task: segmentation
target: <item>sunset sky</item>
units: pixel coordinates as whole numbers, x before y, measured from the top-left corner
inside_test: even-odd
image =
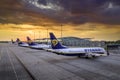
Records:
[[[61,35],[61,31],[60,33],[61,27],[62,24],[63,32],[63,37],[70,36],[78,37],[83,38],[93,38],[93,40],[104,40],[111,41],[120,40],[120,0],[1,0],[0,3],[0,41],[5,40],[9,40],[13,39],[16,40],[16,38],[20,38],[22,40],[26,40],[26,36],[30,36],[33,40],[35,34],[35,38],[46,38],[47,36],[47,30],[48,28],[48,32],[54,32],[57,37],[60,37]]]

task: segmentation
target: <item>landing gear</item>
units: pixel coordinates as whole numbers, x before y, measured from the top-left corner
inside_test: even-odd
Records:
[[[93,53],[86,53],[86,54],[82,56],[80,55],[78,55],[79,59],[81,57],[87,58],[85,59],[96,58],[97,56],[91,54]]]
[[[88,59],[91,58],[87,56],[84,58]]]
[[[82,56],[78,55],[78,59],[79,58]]]
[[[93,55],[91,56],[94,58],[97,56]]]
[[[95,58],[97,56],[93,55],[91,54],[93,53],[86,53],[85,57],[86,59],[91,58]]]

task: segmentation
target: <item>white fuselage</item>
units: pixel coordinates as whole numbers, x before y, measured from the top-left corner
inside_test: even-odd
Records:
[[[91,48],[87,47],[89,48],[72,48],[58,49],[48,49],[48,51],[54,52],[60,54],[69,54],[67,55],[71,54],[75,55],[73,54],[78,54],[79,55],[84,53],[85,54],[93,56],[107,56],[107,52],[103,49],[105,48],[97,47],[89,47]]]
[[[41,49],[45,49],[50,48],[50,45],[42,44],[38,44],[29,46],[31,48]]]
[[[23,44],[19,44],[19,46],[23,47],[27,47],[30,46],[26,43],[21,43]]]

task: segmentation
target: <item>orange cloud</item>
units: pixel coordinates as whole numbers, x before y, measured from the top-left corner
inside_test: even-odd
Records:
[[[87,24],[77,25],[67,24],[62,26],[63,33],[63,37],[70,36],[80,37],[85,38],[95,38],[92,40],[118,40],[120,39],[119,35],[120,37],[120,29],[119,25],[112,25],[114,26],[110,25],[99,24],[91,23],[85,23]],[[15,38],[14,39],[18,37],[23,39],[24,41],[26,36],[32,36],[30,37],[34,38],[34,34],[35,34],[35,38],[39,38],[39,35],[42,39],[43,38],[47,37],[48,33],[47,35],[47,30],[48,28],[48,32],[53,32],[55,33],[57,37],[61,37],[61,27],[60,25],[56,26],[57,25],[51,26],[37,26],[25,24],[0,24],[0,40],[10,40],[11,38]]]

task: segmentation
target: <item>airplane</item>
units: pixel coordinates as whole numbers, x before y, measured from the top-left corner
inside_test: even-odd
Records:
[[[52,49],[48,49],[48,51],[50,51],[59,55],[72,56],[84,57],[89,58],[101,56],[107,56],[107,53],[104,48],[98,47],[84,47],[74,48],[70,48],[66,46],[64,46],[60,43],[52,32],[50,32],[49,35],[50,35],[51,45]]]
[[[27,47],[30,46],[26,43],[19,40],[21,39],[17,38],[16,42],[18,45],[19,46],[23,47]]]
[[[11,39],[11,43],[13,44],[16,43],[12,40],[14,39]]]
[[[50,45],[44,44],[41,43],[41,44],[36,43],[31,40],[30,37],[27,36],[27,41],[29,45],[29,47],[33,49],[37,49],[41,50],[50,48]]]

